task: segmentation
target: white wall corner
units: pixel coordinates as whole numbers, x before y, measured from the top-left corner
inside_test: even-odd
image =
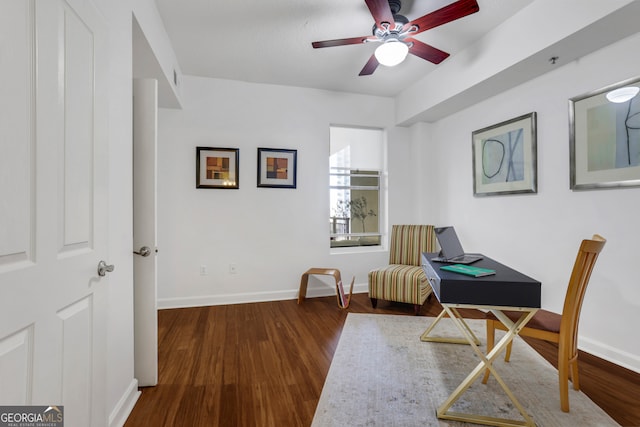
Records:
[[[133,379],[117,403],[113,410],[109,415],[108,423],[109,427],[123,427],[128,417],[132,411],[141,393],[138,389],[138,380]]]
[[[414,123],[410,128],[410,146],[411,169],[413,174],[412,179],[414,183],[413,196],[416,201],[416,211],[421,223],[436,225],[438,220],[437,213],[438,212],[437,205],[433,203],[429,203],[429,200],[436,200],[438,186],[433,184],[438,182],[437,167],[437,162],[434,161],[436,151],[441,144],[433,140],[432,134],[433,124],[422,122]]]
[[[153,0],[136,0],[132,8],[133,14],[134,39],[133,72],[133,78],[154,78],[158,80],[159,94],[159,106],[167,108],[182,108],[182,73],[174,49],[167,33],[161,16]]]

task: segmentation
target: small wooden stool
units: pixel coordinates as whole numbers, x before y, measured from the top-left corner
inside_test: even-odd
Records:
[[[302,275],[300,285],[298,299],[298,305],[305,300],[306,296],[309,275],[333,275],[336,283],[336,294],[338,305],[339,307],[344,309],[349,306],[351,296],[355,279],[355,275],[353,278],[350,286],[350,290],[348,296],[345,295],[344,288],[341,279],[341,274],[338,269],[326,268],[311,268]]]

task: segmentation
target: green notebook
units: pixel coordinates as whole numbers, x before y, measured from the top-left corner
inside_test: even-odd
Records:
[[[486,276],[495,274],[495,270],[483,268],[460,264],[453,264],[440,267],[440,269],[453,272],[458,273],[464,274],[469,276],[478,277]]]

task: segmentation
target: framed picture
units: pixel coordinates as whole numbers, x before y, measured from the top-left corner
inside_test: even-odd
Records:
[[[640,186],[640,97],[634,88],[640,87],[640,77],[615,84],[569,100],[570,142],[570,189],[575,190]],[[615,99],[612,95],[631,90],[630,98]]]
[[[239,149],[230,148],[196,147],[196,188],[239,189]]]
[[[257,187],[292,188],[296,188],[297,162],[297,150],[281,149],[258,148],[257,183]]]
[[[537,192],[537,147],[536,112],[528,114],[472,132],[473,162],[473,174],[474,196],[500,195]]]

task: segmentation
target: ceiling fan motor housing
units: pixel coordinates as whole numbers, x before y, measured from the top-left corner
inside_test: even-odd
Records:
[[[401,1],[399,0],[388,0],[391,11],[393,15],[395,15],[400,11],[401,7]]]
[[[399,14],[401,7],[401,0],[388,0],[391,12],[393,16],[394,22],[390,23],[388,29],[383,28],[379,28],[376,23],[373,25],[372,32],[375,36],[378,28],[385,33],[389,31],[392,32],[398,32],[397,28],[406,25],[409,21],[409,19],[403,15]]]
[[[404,25],[408,23],[410,21],[403,15],[399,14],[399,12],[401,8],[401,1],[399,0],[389,0],[389,4],[395,23],[398,24]]]

